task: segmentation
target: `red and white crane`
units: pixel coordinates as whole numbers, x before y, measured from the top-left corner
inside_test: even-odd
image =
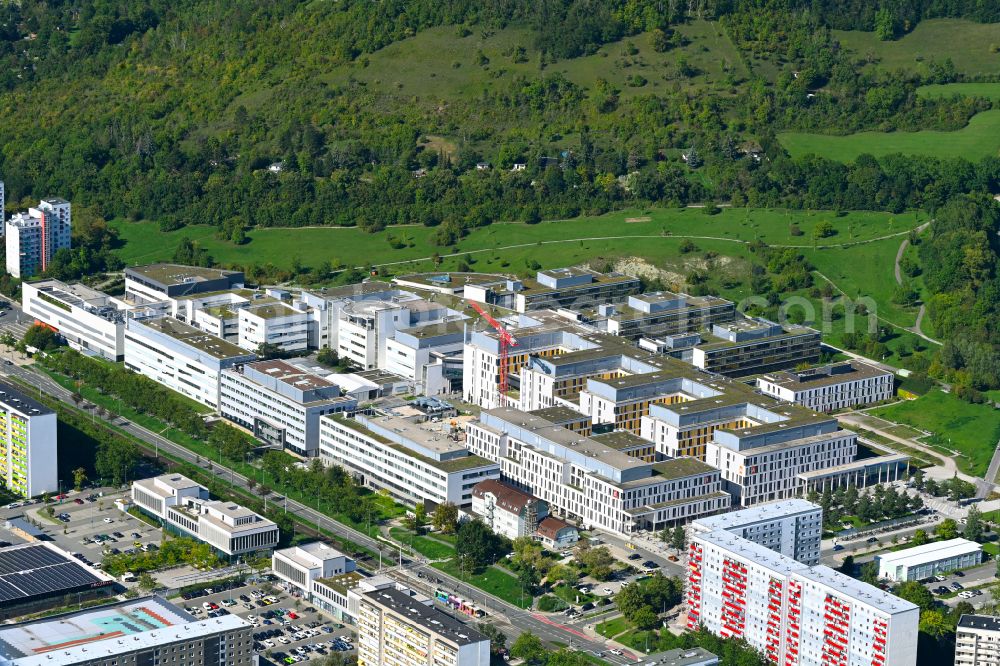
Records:
[[[509,348],[518,345],[517,341],[506,329],[503,325],[476,303],[470,301],[471,307],[493,327],[498,332],[499,346],[499,381],[498,386],[501,397],[500,398],[501,404],[504,404],[508,388],[507,375],[508,377],[508,368]]]

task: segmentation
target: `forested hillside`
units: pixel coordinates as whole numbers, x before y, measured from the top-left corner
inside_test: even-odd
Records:
[[[254,0],[98,0],[87,2],[25,0],[0,3],[0,177],[7,182],[9,209],[54,193],[99,217],[155,221],[165,230],[206,223],[237,244],[251,227],[350,225],[372,230],[410,222],[435,227],[434,242],[443,247],[456,243],[468,229],[496,222],[564,218],[630,206],[717,203],[763,207],[936,211],[958,196],[1000,192],[1000,157],[942,159],[933,154],[860,158],[845,164],[820,156],[789,157],[776,138],[781,131],[848,133],[859,131],[958,130],[994,104],[988,97],[917,94],[921,84],[1000,79],[1000,54],[983,52],[981,69],[963,70],[931,48],[912,57],[919,69],[879,68],[877,55],[843,49],[834,30],[873,31],[882,42],[901,40],[927,18],[961,18],[984,23],[1000,21],[1000,4],[969,0],[900,0],[877,4],[850,0],[379,0]],[[988,313],[995,307],[995,248],[988,242],[986,263],[960,299],[939,299],[930,310],[941,330],[954,329],[970,340],[965,352],[942,359],[942,374],[969,366],[972,346],[996,343],[983,324],[947,322],[970,302]],[[94,256],[81,254],[60,263],[60,272],[72,276],[95,266]],[[102,257],[114,242],[98,220],[86,228]],[[955,235],[941,232],[928,247],[959,243],[965,248],[972,230]],[[997,385],[996,373],[976,370],[974,384]],[[927,278],[927,286],[949,292],[950,283]]]

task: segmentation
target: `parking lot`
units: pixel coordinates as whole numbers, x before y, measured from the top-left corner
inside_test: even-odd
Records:
[[[251,584],[224,590],[214,590],[209,594],[172,600],[199,618],[203,618],[212,612],[224,611],[243,617],[254,625],[255,650],[268,655],[271,660],[278,663],[300,663],[321,659],[334,651],[349,653],[353,650],[353,632],[343,624],[327,619],[306,602],[292,598],[277,585]]]
[[[0,508],[0,518],[8,518],[22,515],[31,522],[37,524],[57,546],[71,553],[78,553],[85,562],[98,565],[106,553],[122,552],[132,549],[158,547],[160,540],[160,530],[116,509],[113,502],[122,496],[121,492],[100,496],[101,490],[85,490],[79,493],[69,491],[63,499],[49,504],[16,502]],[[4,530],[2,539],[14,543],[21,541],[16,534]],[[48,515],[47,506],[53,509],[53,517]]]

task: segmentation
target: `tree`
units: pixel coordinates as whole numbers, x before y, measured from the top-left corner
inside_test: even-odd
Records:
[[[954,519],[948,518],[934,528],[934,533],[942,540],[947,540],[956,538],[958,535],[957,523]]]
[[[138,587],[143,590],[147,591],[151,591],[156,588],[158,584],[154,577],[149,572],[142,572],[138,578]]]
[[[435,530],[439,531],[445,534],[451,534],[455,532],[457,526],[458,516],[458,508],[453,502],[444,502],[436,506],[432,516],[432,524]]]
[[[492,532],[492,530],[479,519],[473,519],[462,524],[457,531],[456,548],[456,554],[460,561],[471,573],[493,563],[507,549],[506,540]]]
[[[919,529],[914,532],[911,542],[914,546],[918,546],[923,545],[927,543],[928,539],[926,531],[922,529]]]
[[[659,622],[656,612],[648,606],[643,606],[633,614],[631,621],[637,628],[645,630],[654,628]]]
[[[683,526],[677,525],[671,533],[670,546],[679,554],[686,546],[686,534]]]
[[[492,654],[496,655],[501,650],[506,647],[507,637],[496,625],[491,622],[480,622],[477,626],[478,631],[490,640],[490,649]]]
[[[982,513],[976,506],[971,506],[966,517],[966,523],[963,532],[963,537],[972,541],[982,541],[984,534],[984,529],[982,517]]]
[[[907,581],[897,585],[893,590],[893,594],[914,604],[921,608],[922,611],[932,609],[935,603],[933,596],[929,590],[920,583],[916,581]]]
[[[878,565],[873,561],[871,562],[867,562],[862,565],[859,572],[859,580],[872,585],[876,585],[878,581]]]
[[[406,517],[405,521],[409,529],[419,534],[422,532],[427,523],[427,517],[426,508],[423,502],[418,502],[415,506],[414,511]]]
[[[896,35],[896,23],[891,10],[886,7],[882,7],[876,12],[875,19],[875,33],[879,40],[884,41],[888,41],[894,39]]]
[[[95,469],[102,478],[111,480],[112,485],[121,485],[128,480],[139,459],[139,452],[137,446],[132,442],[120,437],[115,437],[107,441],[99,442],[95,459]]]
[[[820,221],[815,225],[813,232],[813,237],[817,240],[829,237],[835,234],[836,231],[832,223],[828,221]]]
[[[510,651],[510,655],[515,658],[524,660],[528,664],[540,663],[544,660],[546,653],[543,643],[538,637],[528,631],[520,635],[511,646]]]
[[[80,467],[73,470],[74,489],[78,492],[82,489],[83,485],[86,483],[87,479],[86,468]]]
[[[601,546],[596,548],[591,548],[585,549],[578,554],[577,559],[587,570],[588,574],[598,580],[606,580],[610,577],[615,560],[610,551],[606,546]]]
[[[841,564],[838,568],[838,570],[846,575],[853,576],[854,572],[855,564],[855,559],[853,555],[846,555]]]
[[[23,342],[25,346],[42,351],[51,351],[59,346],[57,336],[52,328],[40,324],[36,324],[28,328],[23,337]]]

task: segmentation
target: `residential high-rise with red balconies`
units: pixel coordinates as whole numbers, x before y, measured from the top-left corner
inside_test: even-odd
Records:
[[[744,639],[780,666],[915,666],[919,610],[916,605],[826,567],[805,564],[722,528],[711,531],[693,531],[688,552],[688,577],[685,595],[690,630],[702,625],[717,635]],[[734,523],[740,523],[738,512],[731,514]]]

